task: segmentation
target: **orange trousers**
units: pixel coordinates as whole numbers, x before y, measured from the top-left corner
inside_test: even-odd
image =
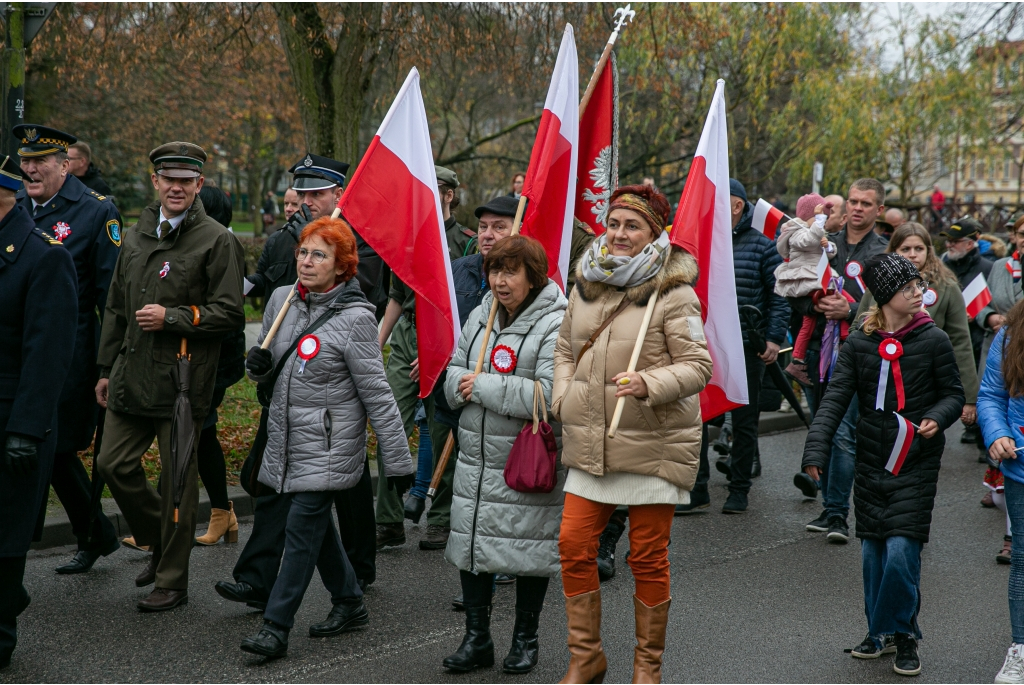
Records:
[[[571,597],[598,590],[600,586],[596,561],[600,537],[617,505],[596,502],[566,492],[559,541],[564,595]],[[670,564],[668,558],[668,547],[675,506],[670,504],[629,506],[629,533],[630,551],[628,562],[634,576],[636,587],[635,594],[645,605],[652,607],[670,599]]]

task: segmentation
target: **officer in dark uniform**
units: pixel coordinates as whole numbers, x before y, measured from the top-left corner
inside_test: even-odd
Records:
[[[0,288],[5,304],[0,309],[0,447],[4,451],[0,463],[0,652],[0,670],[9,664],[17,641],[16,618],[29,605],[29,597],[22,583],[28,549],[39,526],[39,513],[47,498],[57,436],[56,428],[58,402],[71,365],[76,333],[77,303],[76,276],[73,259],[60,242],[36,228],[27,210],[16,202],[15,193],[21,186],[21,172],[8,156],[0,166]]]
[[[71,562],[56,569],[58,573],[66,574],[87,572],[101,555],[109,555],[119,548],[116,532],[106,517],[90,510],[91,506],[99,507],[99,499],[93,500],[91,480],[76,453],[91,445],[100,419],[94,391],[98,376],[96,361],[100,322],[121,243],[122,222],[118,210],[110,200],[88,188],[68,170],[67,148],[76,141],[75,136],[44,126],[25,124],[14,127],[13,134],[20,142],[19,151],[25,186],[17,195],[18,202],[34,220],[36,226],[62,243],[74,260],[77,273],[78,322],[70,375],[64,385],[59,411],[52,485],[67,513],[78,542],[78,551]],[[72,355],[72,349],[54,350],[58,353]]]

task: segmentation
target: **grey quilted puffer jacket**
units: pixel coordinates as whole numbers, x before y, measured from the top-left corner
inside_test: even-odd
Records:
[[[385,377],[373,307],[365,298],[355,278],[325,293],[308,293],[305,301],[293,294],[292,304],[270,346],[275,366],[297,336],[322,314],[332,308],[337,313],[313,333],[320,341],[319,353],[307,361],[301,374],[298,354],[293,350],[275,384],[268,418],[268,439],[258,480],[278,492],[344,490],[354,486],[363,473],[368,415],[378,439],[378,458],[383,460],[387,477],[413,473],[411,455],[396,402]],[[263,342],[291,287],[285,286],[275,289],[267,305],[259,341]],[[268,380],[270,376],[250,376],[256,382]]]
[[[449,367],[444,391],[452,408],[464,407],[459,424],[459,454],[455,470],[451,530],[444,558],[461,570],[547,577],[560,573],[558,541],[562,509],[565,471],[556,457],[557,483],[552,493],[519,493],[505,485],[503,471],[510,451],[527,418],[532,421],[534,379],[542,383],[545,401],[550,406],[553,377],[553,353],[567,302],[558,286],[550,279],[531,304],[503,331],[497,321],[488,344],[483,371],[476,379],[471,399],[467,402],[457,390],[462,376],[474,372],[493,296],[489,291],[464,325],[458,349]],[[500,373],[490,365],[491,351],[499,344],[513,349],[518,363],[510,373]],[[561,451],[561,426],[549,418],[559,446]]]

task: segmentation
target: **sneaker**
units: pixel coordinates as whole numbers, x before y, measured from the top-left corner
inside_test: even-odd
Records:
[[[814,520],[808,523],[805,527],[806,530],[810,532],[828,532],[828,514],[826,510],[823,510],[819,516]]]
[[[987,508],[994,508],[995,506],[992,495],[992,491],[987,491],[983,497],[980,502],[981,506]]]
[[[504,573],[496,573],[494,579],[495,584],[500,585],[505,585],[514,583],[516,580],[516,576],[512,574]]]
[[[801,385],[807,387],[811,387],[812,383],[807,373],[807,364],[799,364],[795,361],[788,365],[784,370],[791,378]]]
[[[406,541],[405,531],[403,523],[393,523],[391,524],[378,524],[376,527],[376,548],[378,551],[386,547],[399,546],[404,545]]]
[[[422,550],[436,550],[445,549],[451,530],[450,526],[442,526],[434,524],[430,524],[427,528],[425,537],[419,541],[419,548]]]
[[[845,651],[851,654],[852,657],[862,659],[876,659],[883,655],[897,652],[893,636],[890,635],[884,636],[881,649],[869,633],[860,644],[853,648]]]
[[[896,649],[896,656],[893,663],[893,669],[895,673],[907,676],[915,676],[921,673],[921,664],[918,652],[918,647],[916,639],[912,635],[901,633],[896,633],[894,637]]]
[[[849,528],[845,519],[840,516],[833,516],[828,519],[828,525],[827,538],[830,543],[837,544],[847,544],[849,540]]]
[[[699,493],[691,490],[689,503],[676,505],[674,514],[675,516],[688,515],[698,513],[702,513],[708,509],[710,504],[710,497],[708,492]]]
[[[1016,683],[1024,683],[1024,645],[1014,643],[1009,649],[1002,667],[996,676],[994,682],[1007,684]]]
[[[820,488],[819,482],[814,480],[811,476],[802,470],[793,476],[793,483],[801,492],[806,497],[812,499],[816,499]]]
[[[999,553],[996,556],[996,560],[998,564],[1004,564],[1008,565],[1011,564],[1012,552],[1012,536],[1006,535],[1004,537],[1003,546]]]
[[[748,498],[746,493],[736,492],[730,492],[729,496],[722,510],[722,514],[740,514],[746,512],[748,505]]]

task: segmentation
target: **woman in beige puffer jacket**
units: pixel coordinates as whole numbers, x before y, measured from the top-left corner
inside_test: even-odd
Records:
[[[634,661],[634,682],[658,682],[670,599],[667,547],[675,505],[687,503],[697,473],[701,438],[700,392],[711,378],[712,364],[703,332],[700,304],[692,288],[699,274],[694,258],[676,248],[666,262],[668,202],[660,192],[644,186],[625,186],[611,195],[607,232],[582,257],[554,353],[553,411],[563,426],[563,463],[568,469],[559,547],[569,628],[570,666],[564,682],[589,682],[602,676],[607,664],[600,642],[600,590],[596,562],[599,537],[616,506],[629,505],[630,565],[637,585],[634,599],[637,644]],[[660,290],[635,372],[626,372],[649,299]],[[626,400],[615,438],[606,437],[619,394]]]

